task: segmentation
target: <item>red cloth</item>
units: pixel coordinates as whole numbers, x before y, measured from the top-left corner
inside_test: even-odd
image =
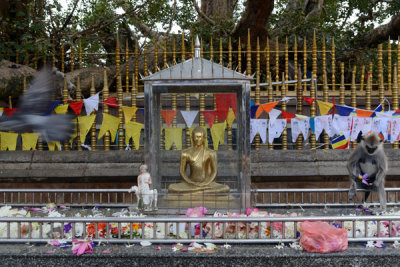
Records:
[[[307,97],[303,97],[304,102],[305,101],[310,105],[316,100],[313,98]]]
[[[231,107],[236,117],[237,113],[237,100],[236,93],[215,93],[217,110],[229,110],[229,107]],[[220,120],[224,120],[225,119],[219,118]]]
[[[295,117],[296,115],[294,113],[290,113],[288,112],[282,111],[282,118],[286,118],[288,124],[291,120],[291,119]]]
[[[17,108],[4,108],[4,112],[5,112],[7,116],[12,116],[17,110]]]
[[[209,125],[210,128],[212,128],[213,124],[215,121],[215,119],[218,114],[218,112],[214,110],[212,111],[202,111],[202,113],[204,116],[206,120]]]
[[[70,103],[69,102],[69,107],[73,110],[76,115],[78,116],[80,115],[83,103],[83,100],[79,101],[74,101]]]
[[[335,107],[336,109],[335,100],[333,96],[332,101],[333,105],[332,109],[333,110],[326,115],[332,115],[330,114],[334,115],[335,113]]]
[[[107,98],[104,102],[104,104],[106,104],[111,107],[118,108],[117,101],[115,97],[111,97]]]
[[[229,110],[230,109],[226,110],[222,109],[221,110],[217,110],[218,121],[219,120],[225,121],[227,117]]]

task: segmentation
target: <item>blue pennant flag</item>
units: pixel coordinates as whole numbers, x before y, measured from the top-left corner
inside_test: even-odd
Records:
[[[375,111],[371,116],[371,117],[375,117],[376,116],[375,112],[383,112],[383,108],[382,104],[379,104],[375,110],[373,111]]]
[[[309,121],[310,127],[311,130],[314,135],[315,133],[315,118],[310,117]]]
[[[338,111],[339,115],[344,116],[349,116],[350,114],[354,109],[354,108],[346,106],[340,105],[336,105],[336,107]]]
[[[54,109],[63,102],[61,101],[54,101],[56,102],[52,102],[49,106],[48,110],[41,115],[45,116],[49,116]]]
[[[256,112],[259,106],[260,105],[254,105],[252,106],[251,107],[251,118],[254,119]]]
[[[382,112],[383,111],[383,107],[382,104],[377,105],[379,106],[373,111],[378,112]]]
[[[254,106],[255,104],[255,103],[252,99],[250,102],[250,106]]]

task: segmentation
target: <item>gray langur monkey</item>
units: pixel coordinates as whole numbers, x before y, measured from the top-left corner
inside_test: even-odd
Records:
[[[388,168],[387,158],[384,152],[383,145],[383,140],[374,133],[365,137],[363,137],[357,147],[350,156],[347,164],[347,168],[350,176],[351,184],[348,197],[352,200],[356,195],[356,188],[368,190],[364,196],[364,201],[366,201],[371,191],[378,192],[381,210],[386,210],[386,196],[384,188],[386,175]]]
[[[52,73],[55,77],[55,85],[60,91],[59,97],[62,99],[63,95],[64,81],[65,74],[54,67],[52,67],[51,71]],[[76,88],[76,87],[67,77],[66,79],[66,83],[68,91],[68,99],[72,100],[71,95],[71,93],[74,93],[74,91]]]

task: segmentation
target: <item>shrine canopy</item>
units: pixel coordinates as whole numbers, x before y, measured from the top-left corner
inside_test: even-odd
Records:
[[[196,38],[193,57],[183,62],[143,78],[144,84],[145,138],[145,162],[149,166],[152,177],[160,177],[163,172],[160,157],[160,149],[161,123],[160,119],[161,103],[165,103],[165,101],[161,101],[165,95],[172,94],[178,94],[178,96],[203,93],[209,96],[214,93],[236,93],[237,105],[235,140],[233,140],[236,145],[235,150],[237,162],[236,174],[237,180],[238,190],[250,189],[250,90],[250,83],[253,77],[245,75],[208,60],[200,57],[200,43],[197,36]],[[152,185],[161,188],[161,178],[160,180]],[[179,166],[176,173],[179,178]],[[213,107],[205,107],[205,109],[213,109]],[[194,104],[198,109],[199,103]]]
[[[221,65],[199,57],[194,57],[183,62],[143,78],[143,81],[151,81],[170,80],[174,81],[179,80],[234,80],[250,81],[254,78],[222,66]]]

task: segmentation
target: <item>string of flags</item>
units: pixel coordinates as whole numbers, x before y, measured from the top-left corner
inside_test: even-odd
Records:
[[[69,107],[77,116],[72,123],[80,125],[78,133],[75,126],[75,132],[71,136],[70,145],[76,137],[80,138],[83,147],[87,148],[85,141],[87,135],[96,119],[96,114],[91,114],[95,111],[98,111],[99,99],[99,93],[88,98],[78,101],[71,101],[67,104],[64,104],[60,101],[53,102],[43,116],[49,116],[53,111],[58,114],[67,114]],[[216,94],[216,101],[218,109],[215,111],[201,111],[210,127],[215,150],[219,144],[223,144],[226,125],[231,126],[236,117],[237,108],[236,101],[236,93],[232,94]],[[168,127],[163,128],[165,139],[165,145],[168,150],[174,143],[177,149],[182,149],[182,128],[170,128],[172,122],[179,111],[190,130],[194,130],[192,126],[195,119],[199,113],[199,111],[162,110],[161,113]],[[125,145],[129,148],[130,139],[133,139],[134,148],[138,151],[141,132],[144,124],[130,121],[139,108],[133,107],[121,106],[124,115],[125,127],[124,131],[125,135]],[[110,132],[112,143],[118,138],[118,129],[120,122],[119,118],[103,112],[103,120],[98,135],[98,139],[102,138],[106,132]],[[1,143],[0,150],[16,150],[17,139],[19,135],[16,133],[0,132]],[[21,134],[22,142],[22,150],[28,150],[35,149],[39,136],[37,133],[25,133]],[[103,103],[111,107],[118,108],[117,101],[113,96],[103,101]],[[17,110],[16,108],[0,108],[0,117],[4,112],[8,116],[12,116]],[[49,150],[61,150],[61,146],[60,142],[55,141],[53,142],[47,142]],[[87,116],[80,116],[83,106],[84,105]],[[218,120],[223,120],[223,123],[213,123],[218,115]]]
[[[315,101],[317,101],[320,115],[313,118],[307,116],[278,110],[274,108],[278,103],[288,99],[282,99],[278,101],[262,104],[258,104],[254,103],[251,108],[251,132],[250,136],[252,142],[256,134],[259,134],[262,142],[266,143],[266,134],[268,131],[268,142],[272,143],[274,138],[280,137],[281,134],[286,127],[287,123],[291,123],[291,130],[292,140],[294,143],[301,132],[305,141],[308,137],[310,132],[315,134],[317,140],[323,131],[332,139],[331,144],[333,149],[339,149],[348,148],[349,141],[355,141],[360,133],[364,135],[371,133],[375,133],[382,139],[393,143],[400,140],[400,110],[395,110],[383,111],[383,107],[380,103],[375,110],[368,110],[356,108],[345,105],[336,105],[333,98],[331,103],[317,100],[307,97],[303,97],[304,101],[311,105]],[[269,120],[257,118],[265,111],[269,116]],[[276,119],[280,114],[283,119]]]
[[[303,97],[304,101],[311,105],[316,100],[320,115],[313,118],[307,116],[279,110],[275,107],[281,102],[296,99],[295,97],[286,97],[277,101],[261,104],[251,102],[250,140],[253,141],[254,137],[259,133],[262,143],[273,143],[275,138],[279,138],[290,122],[291,128],[291,139],[294,143],[301,133],[305,141],[312,131],[318,139],[324,130],[331,139],[332,148],[338,149],[348,147],[349,141],[354,141],[360,133],[365,134],[375,132],[383,139],[392,143],[400,139],[400,110],[392,111],[383,111],[382,103],[374,110],[365,110],[343,105],[336,105],[333,98],[332,103],[321,101],[308,97]],[[161,110],[161,114],[167,127],[163,127],[166,149],[169,149],[174,143],[177,149],[182,149],[182,128],[171,128],[171,124],[177,114],[181,115],[187,127],[191,130],[195,120],[199,113],[203,115],[210,129],[214,149],[218,151],[218,145],[223,144],[226,127],[231,127],[237,115],[237,101],[235,93],[215,94],[216,100],[216,110],[201,111],[197,110]],[[72,122],[79,124],[79,132],[72,133],[70,143],[74,138],[79,137],[83,147],[87,135],[96,119],[94,111],[98,111],[99,99],[99,92],[89,98],[64,104],[60,101],[54,102],[43,115],[49,115],[53,112],[60,114],[66,114],[69,107],[78,116]],[[139,108],[122,106],[125,124],[125,143],[128,147],[132,138],[135,148],[139,150],[139,143],[141,131],[143,124],[130,121]],[[104,113],[98,136],[99,140],[109,130],[113,143],[118,137],[118,127],[120,123],[120,118]],[[1,143],[0,150],[15,150],[17,142],[18,133],[0,132]],[[22,150],[35,149],[39,135],[35,133],[21,134],[22,140]],[[111,97],[101,102],[111,107],[118,108],[116,97]],[[0,108],[0,116],[4,114],[11,116],[18,110],[14,108]],[[60,149],[60,142],[48,142],[50,150]],[[83,106],[88,116],[80,116]],[[264,112],[268,114],[268,119],[259,118]]]

